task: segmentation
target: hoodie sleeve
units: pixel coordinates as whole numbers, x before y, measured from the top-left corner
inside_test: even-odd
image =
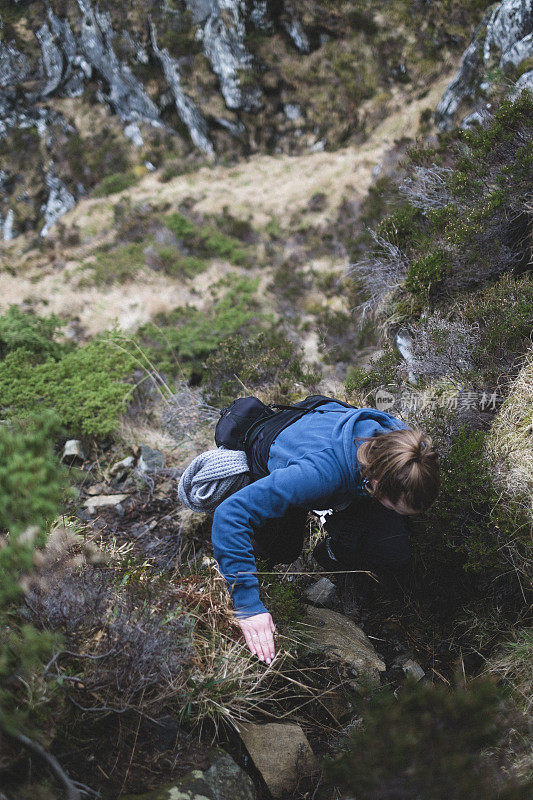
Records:
[[[212,529],[214,556],[229,587],[237,615],[240,619],[268,611],[259,599],[259,583],[256,576],[256,568],[251,540],[253,529],[260,527],[270,520],[282,517],[292,506],[307,509],[318,507],[342,486],[342,477],[332,452],[324,451],[311,459],[303,459],[297,463],[275,470],[267,476],[241,489],[221,503],[215,511]]]

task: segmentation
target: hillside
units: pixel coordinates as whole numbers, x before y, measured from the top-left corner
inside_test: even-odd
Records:
[[[289,800],[472,800],[522,800],[533,790],[531,601],[533,509],[532,414],[532,275],[533,10],[530,3],[350,3],[149,1],[115,5],[90,0],[0,3],[0,411],[0,800],[173,800]],[[325,516],[308,515],[303,552],[293,564],[258,564],[261,596],[277,624],[277,657],[267,666],[248,651],[212,554],[211,514],[196,514],[178,502],[177,481],[194,456],[212,447],[219,410],[238,396],[255,395],[268,403],[293,403],[318,393],[389,412],[430,438],[439,455],[441,486],[433,506],[406,520],[413,560],[403,576],[324,571],[311,552],[326,535]]]

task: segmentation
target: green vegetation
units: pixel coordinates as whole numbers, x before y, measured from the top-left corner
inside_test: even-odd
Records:
[[[398,208],[378,225],[377,234],[403,254],[396,266],[399,277],[404,279],[400,298],[421,296],[432,305],[449,301],[450,296],[475,289],[506,273],[525,269],[529,258],[528,241],[528,215],[525,207],[533,161],[533,97],[525,90],[514,100],[504,100],[487,126],[469,130],[459,129],[440,135],[437,146],[411,148],[404,164],[403,200]],[[390,272],[391,265],[382,258],[388,251],[376,242],[373,247],[375,262],[374,278],[382,270]],[[386,185],[383,190],[396,203],[398,190]],[[376,204],[376,214],[385,208],[387,203]],[[403,263],[409,264],[407,274],[402,275]]]
[[[93,193],[93,197],[100,198],[121,192],[129,188],[139,181],[139,176],[135,171],[131,170],[130,171],[111,174],[104,178],[95,189]]]
[[[23,314],[12,308],[7,315],[0,319],[3,358],[0,371],[0,405],[4,415],[12,416],[31,413],[43,408],[55,409],[61,423],[71,436],[81,435],[105,438],[115,430],[132,390],[132,385],[125,381],[135,368],[135,360],[121,348],[120,336],[112,332],[78,348],[58,344],[55,339],[58,328],[57,318],[51,317],[40,321],[30,314]]]
[[[38,631],[29,624],[22,624],[14,612],[14,604],[21,594],[20,578],[22,574],[32,569],[35,549],[44,545],[47,523],[53,520],[60,507],[65,489],[65,475],[54,454],[52,443],[57,431],[57,421],[50,412],[0,427],[0,632],[0,729],[10,733],[36,725],[44,706],[54,700],[52,686],[46,687],[44,679],[38,678],[57,638],[48,631]]]
[[[390,800],[400,797],[404,800],[466,800],[481,796],[495,800],[521,800],[532,789],[532,783],[519,785],[509,777],[503,782],[497,774],[496,762],[483,752],[504,743],[514,713],[502,700],[501,693],[494,682],[486,680],[450,690],[442,685],[417,685],[413,683],[404,688],[397,698],[390,692],[383,692],[372,700],[363,717],[363,724],[355,728],[351,734],[345,751],[326,764],[326,776],[344,791],[364,800]]]
[[[144,253],[146,245],[140,242],[133,242],[111,249],[102,249],[96,252],[94,261],[82,265],[83,273],[82,284],[87,283],[98,285],[109,285],[116,282],[123,283],[134,278],[138,273],[146,268],[146,261]]]
[[[196,255],[207,257],[217,257],[226,259],[236,265],[246,265],[248,261],[248,256],[240,241],[233,236],[229,236],[223,232],[213,223],[197,225],[180,213],[175,212],[164,217],[165,224],[187,248],[191,249]]]
[[[271,328],[247,337],[245,348],[241,337],[233,335],[224,339],[216,349],[211,352],[205,363],[206,383],[206,393],[210,403],[217,405],[225,405],[241,392],[243,385],[250,394],[259,389],[268,392],[272,399],[290,398],[295,392],[295,384],[310,386],[317,382],[319,376],[304,370],[300,350],[280,331]]]
[[[223,278],[212,288],[227,290],[205,310],[189,307],[178,307],[168,314],[156,316],[154,322],[142,326],[137,333],[148,356],[160,371],[168,375],[183,374],[184,367],[195,374],[198,380],[203,379],[203,364],[206,357],[226,340],[238,332],[244,337],[248,337],[251,323],[258,321],[259,315],[254,296],[258,282],[244,277],[232,280]]]

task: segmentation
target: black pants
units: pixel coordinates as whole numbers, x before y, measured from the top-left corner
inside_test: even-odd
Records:
[[[403,516],[387,508],[374,498],[362,496],[344,510],[327,516],[325,526],[328,537],[317,545],[313,555],[325,570],[363,570],[391,572],[400,574],[408,567],[410,559],[409,535]],[[296,509],[279,519],[269,521],[266,525],[254,530],[254,551],[256,556],[264,559],[271,565],[278,563],[292,563],[301,553],[306,532],[307,511]]]

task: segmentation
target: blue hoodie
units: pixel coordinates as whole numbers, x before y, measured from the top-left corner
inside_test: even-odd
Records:
[[[219,505],[215,511],[212,529],[214,556],[228,584],[238,619],[267,612],[260,600],[258,583],[251,539],[254,530],[274,518],[281,518],[293,507],[306,510],[335,507],[349,502],[364,493],[356,453],[359,443],[354,443],[355,437],[365,437],[410,427],[388,413],[371,408],[347,409],[334,402],[319,406],[323,410],[329,410],[336,413],[308,413],[284,429],[271,444],[268,461],[269,474],[234,493]]]

